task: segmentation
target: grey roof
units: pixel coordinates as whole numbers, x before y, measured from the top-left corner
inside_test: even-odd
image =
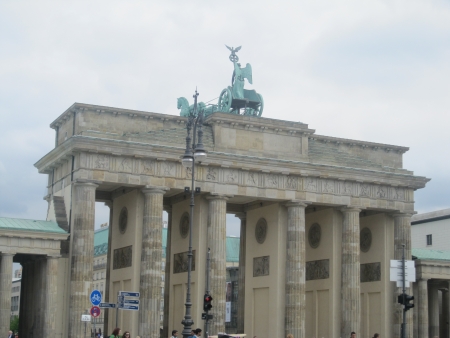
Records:
[[[414,215],[412,216],[411,221],[412,224],[418,224],[443,219],[450,218],[450,208],[446,208],[448,209],[437,210],[437,211],[430,212]]]
[[[0,217],[0,230],[6,230],[29,231],[66,234],[68,233],[64,229],[60,228],[56,222],[52,221],[26,219],[10,218]]]

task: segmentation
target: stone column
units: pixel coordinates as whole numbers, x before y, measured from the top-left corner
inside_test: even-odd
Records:
[[[104,204],[109,207],[110,211],[109,216],[108,243],[106,265],[106,272],[105,285],[104,298],[103,302],[115,302],[114,297],[110,297],[110,279],[112,259],[111,250],[112,241],[113,215],[113,201],[109,201]],[[112,316],[114,311],[110,310],[104,310],[103,313],[104,322],[103,327],[103,332],[102,332],[104,336],[111,333],[109,329],[109,313],[110,311]]]
[[[428,295],[429,309],[429,337],[432,338],[439,335],[439,308],[438,289],[438,285],[432,282],[429,282],[429,291]]]
[[[27,279],[28,279],[27,275],[28,271],[26,268],[26,264],[25,259],[24,259],[20,261],[22,268],[21,288],[20,293],[20,305],[19,312],[21,320],[19,320],[19,332],[23,332],[25,334],[26,329],[25,328],[25,322],[27,321],[25,309],[26,299],[26,290],[25,288]]]
[[[357,208],[348,207],[340,209],[343,214],[342,243],[341,282],[341,332],[340,337],[349,337],[352,331],[356,332],[357,337],[360,336],[360,318],[361,314],[360,293],[360,232],[359,215],[361,210]]]
[[[411,260],[411,218],[412,214],[406,213],[398,213],[393,215],[394,219],[394,260],[402,260],[403,245],[405,244],[405,260]],[[394,295],[393,299],[394,305],[394,328],[393,337],[400,338],[401,328],[401,324],[403,321],[403,306],[397,302],[398,298],[397,298],[402,292],[402,288],[394,287]],[[407,328],[406,337],[413,337],[413,313],[414,309],[407,311],[406,315],[407,323]],[[406,288],[406,292],[408,295],[412,295],[412,288]]]
[[[0,332],[6,335],[10,328],[11,306],[12,273],[13,255],[12,253],[1,253],[0,270]]]
[[[442,320],[440,324],[440,333],[439,337],[449,338],[448,328],[449,312],[449,294],[448,285],[445,289],[441,289],[442,293]]]
[[[245,305],[245,271],[246,249],[246,213],[239,213],[235,215],[241,220],[240,229],[240,238],[239,265],[238,288],[238,297],[237,326],[237,333],[244,333]]]
[[[164,304],[163,327],[163,337],[165,338],[170,336],[171,334],[169,327],[169,318],[170,312],[169,314],[170,302],[170,282],[171,260],[171,244],[172,222],[172,206],[164,206],[164,210],[168,213],[168,218],[167,237],[165,259],[165,268],[164,273],[165,277],[164,286]]]
[[[69,315],[69,338],[78,338],[84,336],[84,323],[81,322],[81,316],[85,311],[91,307],[89,296],[92,289],[93,264],[95,208],[95,192],[98,185],[86,182],[73,182],[72,201],[72,216],[70,229],[72,238],[71,261]]]
[[[226,202],[228,198],[222,195],[211,195],[206,198],[209,200],[209,206],[207,227],[208,247],[211,249],[210,254],[210,288],[212,297],[214,298],[212,311],[213,317],[209,330],[209,335],[216,335],[220,332],[225,332],[226,298],[225,288],[226,286]]]
[[[308,204],[298,201],[292,201],[286,204],[288,212],[288,217],[286,245],[286,270],[285,303],[285,336],[292,333],[295,338],[305,338],[305,245],[305,209]]]
[[[166,189],[148,187],[142,190],[144,197],[144,210],[142,232],[141,264],[140,269],[140,297],[139,328],[138,333],[141,338],[160,338],[160,333],[161,289],[161,272],[162,250],[163,204],[163,195]]]
[[[418,315],[418,338],[429,338],[429,332],[428,309],[428,286],[427,279],[419,279],[417,283],[418,291],[418,309],[417,307]]]
[[[58,277],[57,279],[59,257],[50,256],[46,258],[45,281],[44,285],[45,291],[43,294],[45,300],[44,304],[43,329],[43,337],[56,337],[56,326],[57,304],[57,287]]]

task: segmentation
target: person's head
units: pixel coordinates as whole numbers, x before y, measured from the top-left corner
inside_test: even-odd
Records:
[[[130,338],[131,337],[130,332],[126,331],[125,331],[122,336],[124,338]]]
[[[375,333],[373,337],[374,338],[378,338],[381,336],[377,333]]]
[[[351,334],[350,338],[356,338],[356,333],[355,332],[351,332]]]
[[[201,336],[201,334],[202,330],[199,328],[198,328],[194,331],[196,336]]]
[[[8,330],[8,334],[11,335],[12,333],[11,329],[9,332]]]
[[[295,337],[291,334],[289,334],[288,333],[287,338],[293,338]]]
[[[177,337],[178,335],[178,331],[177,330],[173,330],[172,332],[172,336]]]
[[[112,335],[117,336],[120,334],[121,330],[121,329],[117,327],[117,328],[114,329],[112,333]]]

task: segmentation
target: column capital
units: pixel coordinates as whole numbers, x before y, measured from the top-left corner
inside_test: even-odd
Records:
[[[216,193],[211,193],[205,197],[207,198],[205,199],[210,200],[228,200],[228,199],[233,197],[233,195],[228,195]]]
[[[247,216],[247,213],[245,212],[239,212],[235,214],[235,217],[239,218],[241,220],[246,220]]]
[[[165,194],[168,189],[169,191],[169,188],[165,187],[150,186],[146,186],[141,190],[145,195],[150,194]]]
[[[411,217],[416,214],[418,213],[414,211],[399,211],[391,214],[393,218]]]
[[[309,205],[313,203],[312,202],[300,200],[291,200],[287,202],[284,205],[289,208],[290,207],[294,207],[296,206],[305,208]]]
[[[72,184],[72,185],[77,186],[88,186],[97,188],[101,182],[99,181],[92,180],[76,179]]]
[[[14,256],[15,254],[16,253],[6,252],[2,252],[1,251],[0,256],[4,257],[2,256]]]
[[[355,213],[359,213],[361,212],[363,208],[356,206],[345,206],[338,209],[343,213],[350,213],[354,212]]]

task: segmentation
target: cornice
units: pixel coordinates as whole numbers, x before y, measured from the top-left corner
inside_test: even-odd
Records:
[[[325,143],[343,144],[351,147],[354,146],[358,146],[362,148],[365,148],[373,150],[378,150],[380,149],[390,153],[392,151],[397,153],[402,154],[408,151],[410,147],[406,147],[386,144],[356,140],[341,138],[319,135],[315,134],[315,135],[309,137],[309,139],[315,141],[319,141]]]

